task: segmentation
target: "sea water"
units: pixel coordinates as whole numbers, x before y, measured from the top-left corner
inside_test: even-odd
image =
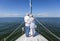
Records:
[[[8,35],[13,31],[23,22],[24,22],[24,19],[21,17],[6,17],[4,18],[0,18],[0,40],[4,38],[4,37]],[[38,19],[41,23],[45,25],[46,27],[47,28],[59,37],[60,37],[60,18],[56,18],[55,16],[55,18],[51,17],[52,18],[45,17],[47,18],[41,18],[37,17],[36,19]]]

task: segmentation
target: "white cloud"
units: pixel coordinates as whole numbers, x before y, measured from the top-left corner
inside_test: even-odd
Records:
[[[33,13],[33,15],[36,17],[60,17],[60,13],[50,13],[44,12],[46,13],[35,13],[37,14]],[[2,13],[4,14],[0,13],[0,17],[24,17],[25,15],[26,14],[22,14],[12,13]]]
[[[36,17],[60,17],[60,13],[36,13],[38,14],[32,14]]]
[[[15,14],[17,13],[11,14],[6,14],[8,13],[4,14],[0,14],[0,17],[22,17],[22,15],[20,14]]]
[[[39,14],[34,14],[35,17],[48,17],[48,13],[37,13]]]

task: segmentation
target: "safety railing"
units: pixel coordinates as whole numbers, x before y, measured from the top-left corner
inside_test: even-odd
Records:
[[[42,34],[49,39],[51,40],[49,41],[53,41],[50,37],[46,35],[42,32],[40,31],[45,31],[45,32],[50,34],[56,38],[56,39],[60,40],[60,37],[59,37],[53,33],[42,24],[39,20],[35,19],[35,21],[41,26],[37,27],[38,32]],[[22,25],[18,25],[20,26],[18,27],[9,35],[2,40],[1,41],[5,40],[3,41],[5,41],[17,31],[24,23],[20,24]],[[43,28],[44,28],[44,29],[43,30]]]
[[[7,39],[13,35],[24,23],[24,22],[18,26],[13,32],[3,39],[0,41],[7,41]]]
[[[39,23],[40,27],[39,28],[43,30],[47,32],[45,33],[48,33],[55,37],[56,39],[60,40],[60,37],[59,37],[53,33],[42,24],[39,20],[35,19],[36,22]],[[46,35],[46,37],[47,37],[52,41],[53,41],[50,37]],[[41,30],[37,31],[39,32]],[[42,25],[42,29],[41,27]],[[44,28],[45,29],[43,29],[43,28]],[[41,33],[42,32],[40,32],[40,33]]]

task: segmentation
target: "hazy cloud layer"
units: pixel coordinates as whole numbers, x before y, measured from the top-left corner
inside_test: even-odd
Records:
[[[0,17],[22,17],[21,14],[0,14]]]
[[[60,17],[60,13],[55,14],[57,13],[38,13],[36,14],[32,14],[36,17]]]
[[[60,13],[55,14],[57,13],[36,13],[38,14],[34,14],[33,13],[34,17],[60,17]],[[5,13],[7,14],[3,13],[4,14],[0,13],[0,17],[24,17],[25,15],[25,14],[13,13]]]

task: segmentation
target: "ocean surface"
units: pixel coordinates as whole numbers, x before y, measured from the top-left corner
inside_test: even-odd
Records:
[[[0,18],[0,40],[7,36],[13,31],[23,22],[24,22],[24,19],[21,17],[7,17],[5,18]],[[47,18],[35,18],[39,20],[39,22],[40,22],[48,29],[52,32],[59,37],[60,37],[60,18],[56,18],[55,16],[55,18],[51,17],[52,18],[45,17]],[[36,23],[37,25],[37,22]],[[39,25],[39,24],[38,23],[38,25]]]

